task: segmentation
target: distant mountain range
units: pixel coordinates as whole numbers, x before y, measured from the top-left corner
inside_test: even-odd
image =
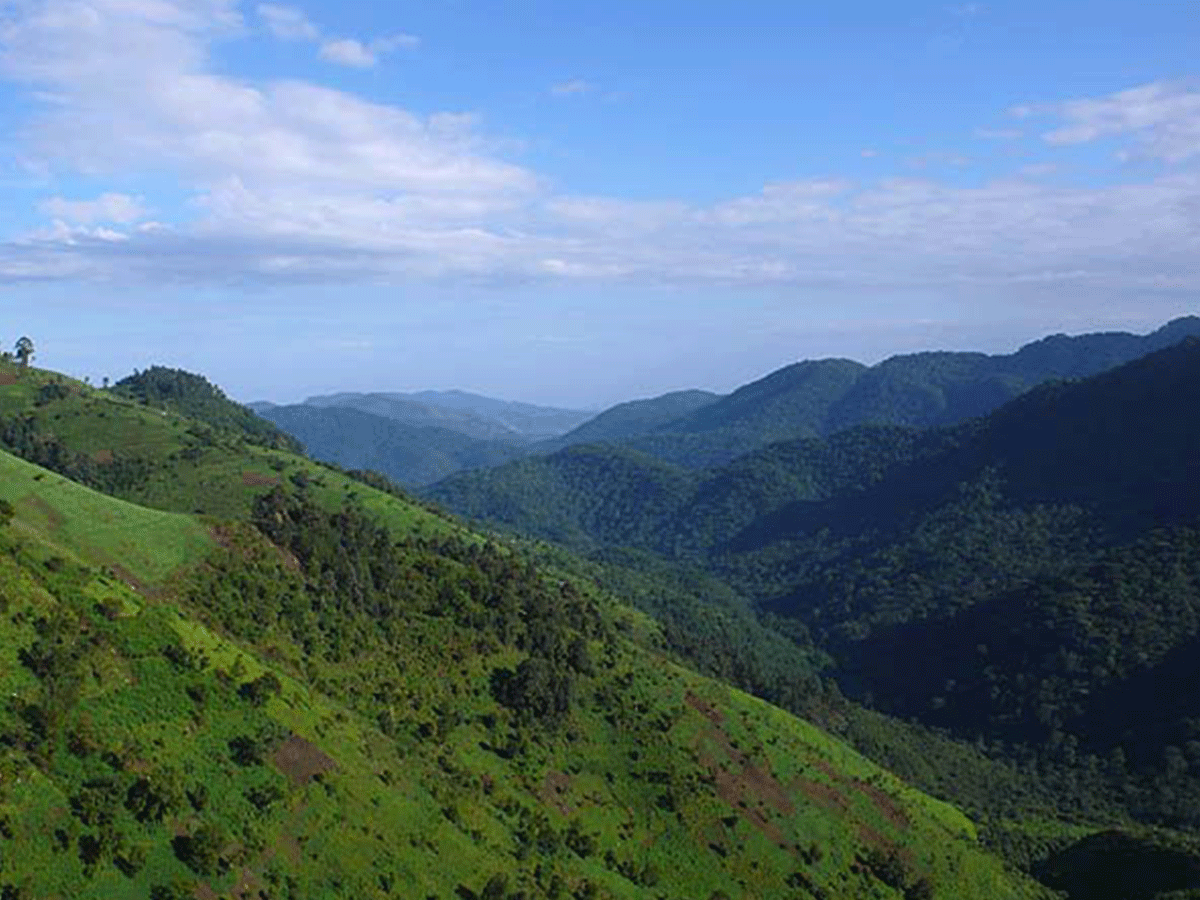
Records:
[[[844,358],[806,361],[784,367],[725,396],[701,390],[680,391],[615,406],[597,415],[499,400],[458,391],[428,391],[416,393],[346,393],[315,397],[293,407],[251,404],[258,413],[301,441],[313,457],[353,468],[376,468],[408,487],[421,487],[460,471],[498,465],[518,457],[550,454],[571,446],[594,443],[619,445],[689,469],[723,466],[738,457],[783,441],[826,436],[860,425],[879,424],[925,427],[944,425],[985,414],[1047,380],[1088,377],[1200,333],[1200,317],[1180,318],[1148,335],[1113,333],[1047,337],[1006,355],[939,351],[896,356],[870,367]],[[352,409],[375,418],[350,417],[318,411]]]
[[[254,403],[249,405],[262,417],[296,438],[313,458],[352,469],[374,469],[409,487],[426,485],[463,470],[497,465],[525,454],[528,446],[571,430],[589,418],[592,413],[495,399],[460,391],[425,391],[416,393],[342,393],[310,397],[301,404],[285,405]]]

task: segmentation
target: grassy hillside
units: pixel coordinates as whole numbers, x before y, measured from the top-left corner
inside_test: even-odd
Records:
[[[679,666],[661,653],[658,627],[598,591],[470,534],[416,505],[279,451],[192,435],[197,424],[67,384],[69,394],[28,410],[18,404],[56,376],[26,371],[0,395],[27,423],[23,448],[75,467],[97,446],[142,462],[173,489],[150,485],[160,505],[211,510],[205,520],[132,506],[0,453],[6,502],[0,534],[0,814],[0,888],[7,897],[721,897],[1038,897],[1043,892],[980,848],[973,825],[958,811],[910,788],[808,723]],[[219,474],[262,470],[278,476],[273,484]]]
[[[242,896],[261,889],[265,896],[597,896],[773,896],[805,884],[828,897],[878,896],[1033,897],[1039,893],[978,848],[973,827],[960,813],[912,790],[805,723],[656,657],[613,630],[623,614],[601,613],[569,703],[552,729],[495,698],[497,677],[530,651],[497,641],[499,632],[460,625],[474,614],[396,609],[404,627],[363,636],[352,653],[306,653],[283,619],[238,626],[234,606],[244,607],[248,591],[279,593],[281,557],[271,580],[251,576],[272,570],[269,545],[248,533],[230,543],[176,600],[135,593],[119,580],[70,562],[8,526],[0,563],[5,602],[0,625],[0,687],[10,699],[1,718],[0,881],[9,896],[49,897]],[[341,624],[352,631],[362,624],[348,608]]]
[[[562,510],[538,507],[558,495],[537,488],[537,467],[555,473],[559,458],[525,462],[523,494],[512,490],[513,467],[446,483],[497,518],[551,537],[547,524],[569,514],[581,548],[608,543],[599,559],[656,551],[640,568],[669,569],[683,561],[758,609],[759,621],[830,664],[820,672],[861,702],[971,742],[1055,792],[1060,813],[1085,819],[1126,818],[1194,833],[1200,829],[1200,710],[1190,686],[1200,633],[1200,502],[1193,487],[1200,479],[1200,432],[1194,411],[1200,403],[1200,344],[1194,338],[1090,379],[1037,388],[983,419],[941,431],[858,429],[829,439],[783,443],[688,481],[678,475],[671,511],[629,517],[640,486],[632,470]],[[937,784],[887,728],[881,743],[859,727],[856,743],[930,786]],[[767,678],[776,657],[728,654],[754,669],[727,674],[783,702],[786,693]],[[1002,816],[963,770],[961,781],[940,788]],[[596,528],[583,513],[597,507],[621,511]],[[713,634],[697,610],[685,623],[694,634]],[[670,638],[686,648],[688,635],[674,632]],[[473,492],[473,478],[493,492]]]

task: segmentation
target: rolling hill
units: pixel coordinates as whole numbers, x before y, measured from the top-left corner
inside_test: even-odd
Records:
[[[4,446],[55,468],[54,472],[0,450],[0,844],[0,889],[6,897],[277,897],[576,898],[753,896],[1035,898],[1047,893],[979,846],[976,826],[957,810],[910,787],[807,722],[679,665],[663,652],[659,627],[592,584],[346,474],[179,415],[99,392],[48,372],[8,369],[0,386]]]

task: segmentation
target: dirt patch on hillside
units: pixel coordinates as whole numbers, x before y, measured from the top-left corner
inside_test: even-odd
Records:
[[[193,896],[198,900],[220,900],[220,896],[212,887],[205,883],[200,883],[193,889]]]
[[[112,450],[108,449],[95,451],[91,457],[94,462],[100,465],[111,465],[114,461],[114,454]]]
[[[860,780],[854,779],[853,786],[867,796],[880,814],[886,821],[899,828],[907,828],[910,824],[909,816],[893,797],[877,786]]]
[[[280,485],[281,481],[279,477],[267,475],[260,473],[247,471],[242,473],[242,482],[243,486],[252,487],[272,487]]]
[[[297,735],[292,735],[280,747],[273,756],[272,761],[277,768],[297,785],[303,785],[316,776],[337,769],[337,764],[333,759],[321,751],[314,745]]]
[[[564,816],[569,816],[573,810],[566,800],[571,784],[570,776],[566,773],[559,771],[550,771],[545,774],[539,796],[542,802],[553,807]]]
[[[18,384],[18,378],[10,372],[0,372],[0,386],[6,386]]]
[[[828,810],[841,814],[849,813],[849,803],[846,797],[833,786],[801,777],[796,780],[797,787],[805,797],[814,803]]]
[[[697,695],[690,691],[686,693],[684,700],[686,704],[709,720],[715,727],[720,728],[724,723],[724,717],[722,713]]]

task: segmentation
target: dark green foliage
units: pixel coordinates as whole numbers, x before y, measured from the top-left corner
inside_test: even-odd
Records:
[[[228,399],[222,391],[201,376],[168,367],[155,366],[117,381],[110,389],[113,394],[184,415],[224,432],[233,432],[251,443],[272,448],[300,452],[300,445],[296,440],[244,407]]]
[[[171,842],[176,857],[197,875],[210,876],[217,874],[228,866],[222,855],[229,840],[228,835],[215,825],[207,824],[201,826],[192,833],[178,836]]]
[[[1038,876],[1049,886],[1064,892],[1070,900],[1106,900],[1119,897],[1123,900],[1149,900],[1200,887],[1200,862],[1194,850],[1173,846],[1166,842],[1110,831],[1090,836],[1055,854],[1038,867]]]

